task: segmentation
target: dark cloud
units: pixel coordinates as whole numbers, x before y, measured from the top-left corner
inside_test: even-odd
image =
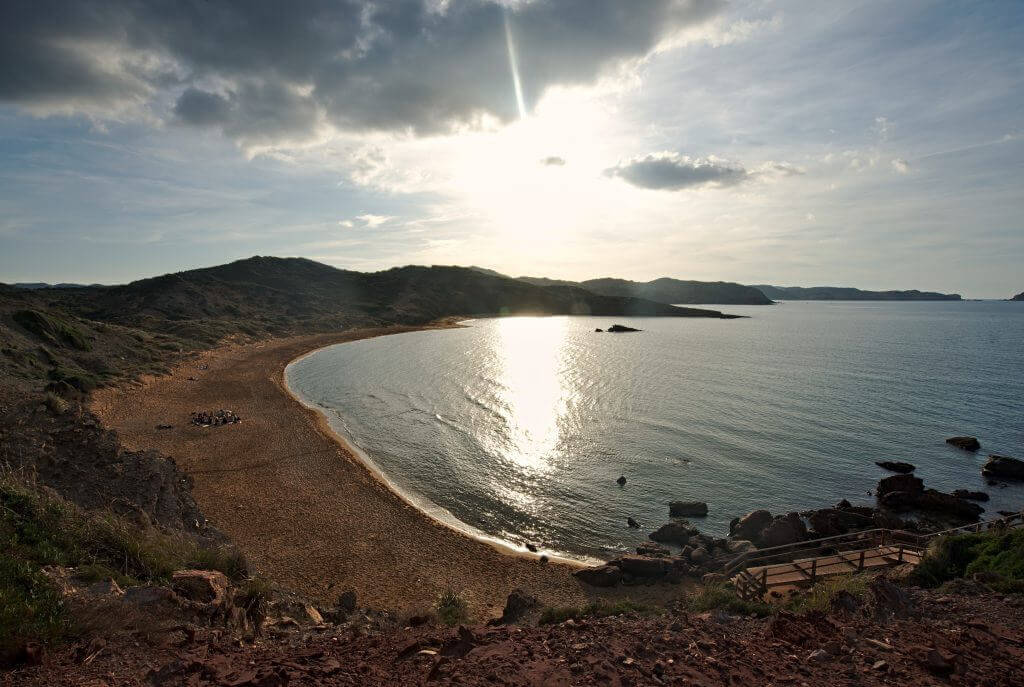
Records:
[[[519,115],[509,69],[503,5],[483,0],[390,0],[379,2],[324,0],[284,3],[274,0],[8,0],[0,4],[0,101],[59,110],[118,108],[125,103],[150,104],[176,100],[172,113],[184,124],[222,127],[231,136],[265,138],[290,136],[321,121],[349,130],[402,130],[428,134],[475,121],[485,114],[506,122]],[[612,65],[647,54],[663,39],[688,26],[705,21],[720,11],[723,0],[535,0],[508,9],[509,30],[514,37],[527,107],[553,84],[589,84]]]
[[[730,186],[748,180],[752,175],[742,166],[712,157],[704,159],[685,156],[672,153],[657,153],[633,159],[604,171],[606,175],[620,178],[637,187],[655,190],[678,190],[705,185]]]
[[[557,156],[550,156],[542,159],[541,164],[545,166],[563,166],[566,164],[566,160],[564,158]]]

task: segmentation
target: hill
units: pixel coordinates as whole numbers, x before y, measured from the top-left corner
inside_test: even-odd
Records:
[[[854,300],[877,301],[933,301],[937,300],[950,301],[959,301],[962,297],[958,294],[947,294],[914,290],[899,291],[895,290],[887,291],[870,291],[849,287],[781,287],[766,285],[756,285],[758,289],[768,297],[777,300]]]
[[[578,282],[535,277],[519,277],[521,281],[541,286],[573,286],[583,288],[598,294],[608,296],[641,298],[667,304],[705,304],[709,303],[732,305],[769,305],[773,302],[756,288],[728,282],[707,282],[661,278],[647,282],[637,282],[614,278],[601,278]]]

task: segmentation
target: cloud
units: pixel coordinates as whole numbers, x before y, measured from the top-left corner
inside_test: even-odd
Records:
[[[361,220],[367,228],[377,228],[395,218],[393,216],[369,214],[364,214],[356,217],[356,219]]]
[[[900,174],[909,174],[911,165],[907,160],[902,158],[896,158],[891,161],[892,170]]]
[[[645,57],[665,42],[720,15],[725,0],[539,0],[503,4],[493,0],[393,0],[385,3],[352,0],[310,0],[295,6],[271,0],[166,3],[131,0],[19,1],[0,3],[0,100],[41,114],[79,112],[108,117],[129,108],[147,108],[159,118],[171,117],[184,125],[219,128],[229,137],[248,143],[313,138],[323,126],[349,131],[390,131],[432,134],[489,120],[507,122],[519,117],[509,64],[505,14],[513,40],[527,109],[553,86],[589,85],[617,66]]]
[[[679,190],[706,185],[719,186],[731,186],[747,180],[750,175],[746,169],[739,165],[722,160],[713,156],[706,158],[694,158],[669,152],[661,152],[633,159],[605,170],[605,175],[620,178],[637,187],[654,190]]]
[[[547,166],[563,166],[566,164],[566,160],[564,158],[557,156],[549,156],[544,158],[540,161],[542,165]]]

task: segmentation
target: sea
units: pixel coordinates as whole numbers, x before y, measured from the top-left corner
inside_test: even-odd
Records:
[[[910,461],[927,487],[988,491],[985,517],[1024,507],[1024,485],[988,485],[979,471],[990,453],[1024,458],[1024,303],[985,301],[943,302],[789,302],[768,306],[705,306],[748,317],[735,319],[557,316],[474,319],[457,328],[404,333],[331,346],[294,361],[286,370],[287,385],[303,402],[317,409],[366,462],[408,500],[440,520],[484,539],[588,560],[605,559],[645,541],[647,533],[669,520],[668,503],[675,500],[707,502],[708,516],[690,520],[706,534],[725,536],[731,519],[762,507],[776,514],[831,506],[842,499],[872,505],[871,491],[886,473],[875,461]],[[970,454],[944,442],[953,434],[978,436],[983,450]],[[617,323],[641,329],[633,333],[595,332]],[[627,517],[637,520],[641,529],[627,527]]]

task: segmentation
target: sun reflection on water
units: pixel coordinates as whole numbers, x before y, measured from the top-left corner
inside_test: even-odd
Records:
[[[500,406],[507,424],[509,441],[503,452],[506,459],[527,471],[548,472],[552,467],[552,457],[559,443],[561,421],[567,410],[569,400],[563,372],[565,359],[567,318],[557,317],[538,318],[530,317],[511,317],[499,321],[495,346],[500,368],[498,393]]]

